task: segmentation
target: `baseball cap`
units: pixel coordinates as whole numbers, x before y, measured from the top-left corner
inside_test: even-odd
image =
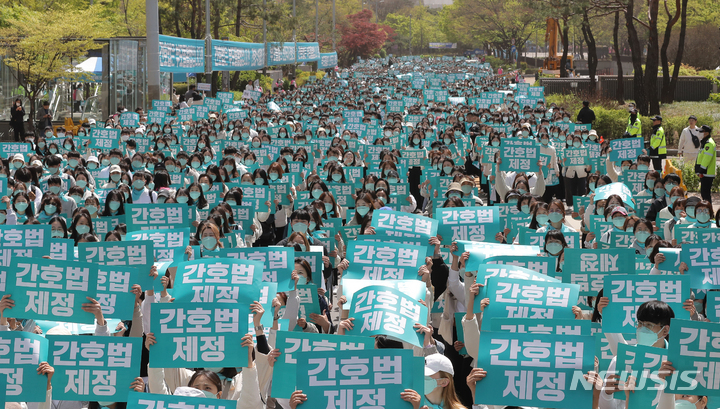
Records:
[[[426,356],[425,361],[425,376],[430,376],[435,374],[441,371],[454,375],[454,370],[451,362],[448,358],[443,355],[437,353]]]

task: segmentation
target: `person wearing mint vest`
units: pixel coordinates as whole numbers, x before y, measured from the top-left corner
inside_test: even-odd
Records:
[[[662,126],[662,116],[658,115],[652,118],[653,122],[653,132],[650,139],[650,144],[649,155],[652,159],[653,167],[657,172],[662,172],[662,160],[666,158],[666,140],[664,130]]]
[[[701,195],[704,200],[711,201],[711,189],[716,173],[716,144],[711,136],[712,128],[706,124],[701,127],[701,132],[703,136],[700,146],[700,150],[697,157],[695,165],[695,172],[700,179],[701,187]]]

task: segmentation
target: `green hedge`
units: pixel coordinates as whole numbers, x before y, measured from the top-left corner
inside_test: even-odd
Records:
[[[695,163],[685,163],[675,159],[671,159],[671,164],[682,171],[682,178],[688,192],[699,192],[700,188],[700,178],[695,174]],[[720,177],[714,177],[713,184],[711,190],[713,192],[720,192]],[[720,164],[716,168],[716,175],[720,175]]]

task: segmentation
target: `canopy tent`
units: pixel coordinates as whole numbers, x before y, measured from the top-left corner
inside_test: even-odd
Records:
[[[91,57],[79,64],[75,65],[75,67],[78,71],[87,73],[92,74],[92,80],[95,82],[100,82],[102,77],[102,57]]]

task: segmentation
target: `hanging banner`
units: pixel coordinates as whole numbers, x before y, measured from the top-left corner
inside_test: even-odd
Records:
[[[331,69],[337,67],[337,52],[330,53],[320,53],[320,60],[318,64],[318,69]]]
[[[579,407],[578,402],[591,402],[593,395],[592,386],[576,379],[594,368],[595,338],[588,336],[549,335],[544,334],[487,332],[480,337],[477,365],[492,374],[476,384],[476,403],[488,405],[535,407],[550,407],[560,409],[575,409]]]
[[[363,336],[386,335],[394,339],[412,344],[418,347],[423,348],[424,334],[416,332],[414,326],[417,322],[423,325],[427,325],[428,312],[426,307],[403,293],[392,288],[379,286],[369,286],[355,293],[349,316],[354,317],[357,324],[352,330],[346,331],[347,335]]]
[[[302,391],[308,397],[304,405],[311,408],[410,408],[411,404],[401,399],[401,393],[406,389],[414,389],[413,373],[422,372],[420,368],[414,368],[412,350],[385,349],[369,350],[328,352],[310,352],[301,354],[298,358],[297,371],[297,389]]]
[[[275,347],[281,352],[273,371],[272,392],[274,397],[288,399],[296,389],[296,371],[299,365],[300,356],[312,351],[342,351],[373,350],[375,345],[374,337],[358,337],[298,332],[278,331],[276,335]]]
[[[297,42],[297,62],[310,62],[319,61],[320,59],[319,44],[315,42],[316,43],[309,43]]]
[[[260,261],[240,260],[225,258],[204,258],[204,259],[180,263],[177,268],[173,295],[178,302],[232,304],[249,304],[260,299],[262,269],[264,264]]]
[[[280,43],[272,42],[268,44],[268,66],[284,65],[293,64],[295,63],[296,50],[295,43],[291,42]]]
[[[71,401],[101,401],[126,402],[130,391],[129,386],[140,374],[140,365],[142,350],[142,338],[104,336],[80,337],[73,335],[66,336],[49,336],[50,348],[50,365],[54,367],[55,373],[53,381],[65,386],[53,390],[53,399]]]
[[[94,323],[94,318],[93,314],[83,311],[82,304],[89,302],[86,297],[96,298],[98,278],[98,264],[60,261],[42,258],[17,260],[17,274],[8,280],[6,290],[12,297],[18,307],[14,308],[12,312],[13,317],[81,323]]]
[[[172,73],[201,73],[205,72],[205,42],[201,40],[187,39],[161,35],[159,37],[159,47],[160,71]]]
[[[245,43],[240,42],[223,41],[212,39],[212,65],[213,71],[249,71],[263,68],[265,63],[265,53],[264,44]]]
[[[0,331],[0,338],[0,361],[0,373],[7,374],[7,381],[5,393],[7,402],[44,402],[46,398],[46,391],[48,380],[46,375],[41,375],[36,372],[41,362],[47,362],[48,350],[48,340],[41,336],[23,331]]]
[[[150,347],[150,367],[155,368],[237,367],[246,367],[248,362],[248,347],[240,347],[243,337],[248,331],[248,314],[249,308],[248,304],[188,303],[153,303],[151,313],[151,327],[158,343]]]

